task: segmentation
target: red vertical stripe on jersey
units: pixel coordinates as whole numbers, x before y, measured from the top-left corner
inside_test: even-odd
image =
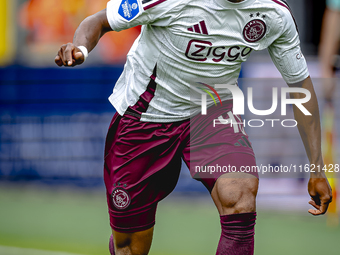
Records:
[[[208,34],[208,33],[204,20],[199,22],[200,23],[203,34],[209,35]]]
[[[193,28],[191,27],[187,29],[189,30],[187,31],[189,31],[193,32]]]
[[[144,10],[150,9],[151,8],[167,0],[160,0],[158,1],[157,1],[147,6],[143,7]]]
[[[194,27],[195,32],[197,33],[201,33],[200,29],[198,24],[195,24]]]
[[[156,63],[153,73],[150,77],[150,81],[144,93],[140,95],[139,99],[134,106],[129,106],[124,114],[124,115],[128,115],[136,117],[139,119],[141,118],[141,114],[146,112],[149,106],[149,104],[154,97],[157,84],[155,80],[156,80],[157,74],[157,65]]]

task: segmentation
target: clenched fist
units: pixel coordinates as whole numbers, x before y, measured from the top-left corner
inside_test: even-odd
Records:
[[[58,52],[57,56],[55,58],[55,63],[59,66],[73,67],[77,65],[79,65],[83,63],[85,59],[85,57],[81,50],[72,43],[68,43],[63,45],[62,45]]]

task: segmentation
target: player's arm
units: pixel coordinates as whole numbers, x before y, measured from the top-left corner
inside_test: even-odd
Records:
[[[90,52],[97,44],[100,38],[107,32],[112,30],[107,19],[106,10],[105,9],[93,15],[88,17],[83,21],[81,23],[77,29],[74,36],[73,43],[68,43],[61,46],[55,59],[55,63],[59,66],[73,66],[82,64],[85,60],[83,52],[77,47],[83,46]]]
[[[278,37],[268,48],[271,57],[274,63],[282,75],[287,84],[291,87],[298,87],[306,89],[311,93],[311,99],[303,105],[311,114],[311,116],[306,115],[294,106],[294,112],[295,118],[298,123],[298,129],[306,150],[310,163],[321,168],[315,167],[316,173],[310,173],[310,179],[308,185],[308,191],[312,199],[309,203],[314,206],[316,210],[309,209],[309,214],[318,215],[326,213],[328,205],[331,201],[331,190],[324,171],[316,172],[324,167],[323,162],[321,148],[321,134],[320,119],[317,99],[315,93],[312,82],[310,78],[306,61],[301,51],[299,37],[296,25],[288,6],[284,6],[288,8],[278,7],[281,13],[281,27],[281,31]],[[292,98],[303,98],[306,96],[301,93],[291,93]]]
[[[165,26],[170,23],[178,11],[185,6],[184,1],[159,1],[156,3],[152,1],[146,1],[136,0],[129,8],[129,10],[125,10],[127,5],[131,5],[126,1],[120,1],[112,0],[107,2],[107,8],[85,19],[79,26],[74,36],[73,43],[62,45],[55,59],[56,64],[59,66],[75,66],[83,63],[85,59],[82,50],[86,53],[91,51],[97,44],[99,40],[106,32],[114,30],[118,32],[124,30],[140,25],[150,24],[157,25],[158,20],[160,25]]]
[[[308,191],[311,197],[311,201],[309,203],[317,209],[310,209],[308,212],[314,215],[320,215],[326,213],[328,206],[332,199],[332,192],[324,171],[322,170],[324,166],[322,157],[321,146],[321,135],[320,118],[318,106],[318,102],[316,96],[311,79],[308,76],[304,81],[293,84],[289,84],[290,87],[300,87],[308,90],[311,94],[311,99],[303,105],[312,115],[306,115],[294,105],[294,115],[298,125],[298,129],[306,151],[310,164],[315,165],[314,171],[310,173],[310,179],[308,185]],[[291,93],[290,96],[295,99],[304,98],[306,95],[299,93]]]

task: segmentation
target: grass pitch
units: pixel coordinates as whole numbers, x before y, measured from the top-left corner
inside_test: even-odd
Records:
[[[108,240],[110,233],[105,194],[104,190],[73,189],[55,186],[45,187],[38,186],[34,187],[23,184],[11,185],[0,183],[0,255],[28,254],[43,255],[69,255],[70,253],[86,255],[108,255]],[[197,194],[193,197],[179,198],[173,196],[160,203],[157,215],[154,239],[150,255],[206,255],[215,254],[220,232],[219,218],[213,203],[202,194]],[[340,228],[327,226],[325,217],[314,217],[304,213],[273,212],[263,211],[259,208],[255,239],[255,254],[262,255],[281,255],[291,254],[295,255],[324,254],[332,255],[340,254]],[[200,196],[205,198],[199,200]]]

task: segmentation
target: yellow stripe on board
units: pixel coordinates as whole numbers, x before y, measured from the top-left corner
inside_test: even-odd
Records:
[[[335,112],[333,104],[329,103],[324,106],[322,123],[323,131],[323,153],[324,163],[327,169],[332,168],[329,166],[334,166],[336,161],[334,157],[336,153],[335,154],[336,147],[334,142],[335,140]],[[325,172],[333,192],[333,199],[329,206],[328,210],[327,219],[328,225],[333,226],[337,226],[339,223],[339,216],[337,210],[337,181],[334,169],[330,169],[331,172]]]
[[[0,0],[0,65],[4,65],[10,63],[13,58],[14,54],[14,48],[15,50],[14,42],[15,26],[16,22],[13,18],[13,12],[16,0]]]

